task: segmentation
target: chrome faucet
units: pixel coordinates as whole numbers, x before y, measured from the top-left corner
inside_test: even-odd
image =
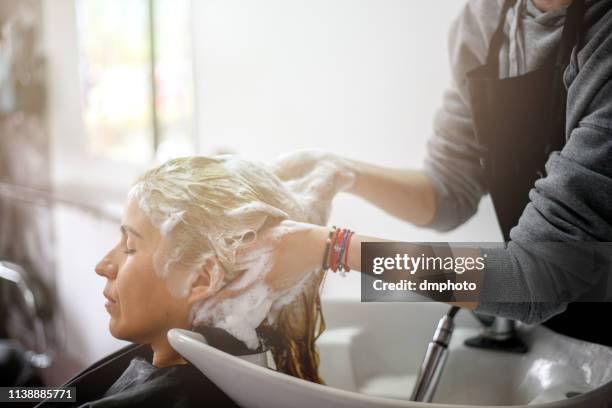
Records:
[[[448,348],[454,328],[454,317],[460,309],[454,305],[446,315],[440,319],[432,340],[429,344],[419,371],[410,400],[422,402],[431,402],[433,398],[443,371],[449,352]],[[466,346],[518,353],[525,353],[528,349],[524,342],[518,337],[516,329],[516,322],[509,319],[482,315],[474,313],[475,317],[482,323],[484,328],[481,335],[465,340]]]
[[[448,348],[454,328],[454,317],[459,310],[458,307],[453,306],[446,315],[441,318],[438,325],[431,342],[429,344],[419,371],[410,400],[413,401],[430,402],[433,398],[443,371],[449,353]]]

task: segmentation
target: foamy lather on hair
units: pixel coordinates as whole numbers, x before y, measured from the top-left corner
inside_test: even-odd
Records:
[[[186,296],[197,275],[197,271],[210,256],[216,255],[226,270],[226,282],[232,281],[232,289],[249,288],[238,297],[227,299],[212,307],[205,302],[192,310],[194,325],[207,324],[224,329],[253,349],[259,346],[255,329],[266,319],[272,324],[281,308],[290,303],[301,292],[312,276],[308,274],[293,290],[283,294],[273,293],[263,281],[272,264],[274,246],[255,245],[262,228],[272,228],[266,234],[278,238],[300,227],[298,223],[283,220],[291,220],[325,225],[329,216],[333,195],[338,191],[349,187],[355,176],[339,162],[326,162],[297,179],[281,181],[264,166],[232,156],[208,157],[195,157],[173,160],[144,174],[131,189],[130,198],[135,199],[161,234],[161,242],[154,259],[155,271],[166,279],[173,294],[177,296]],[[340,171],[344,185],[336,185]],[[241,257],[236,259],[237,251],[242,248]]]

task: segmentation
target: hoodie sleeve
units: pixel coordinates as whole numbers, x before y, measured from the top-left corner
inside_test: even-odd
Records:
[[[467,2],[459,16],[452,24],[448,38],[449,59],[453,82],[444,94],[441,107],[436,112],[433,124],[433,133],[428,142],[424,171],[431,181],[434,188],[436,199],[436,214],[428,227],[441,231],[451,230],[464,222],[474,215],[478,208],[479,201],[486,192],[483,173],[479,159],[483,154],[476,141],[469,100],[469,93],[465,79],[467,73],[485,62],[489,39],[496,27],[502,7],[502,0],[474,0]]]

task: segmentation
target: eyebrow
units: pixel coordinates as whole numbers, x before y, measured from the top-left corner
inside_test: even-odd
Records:
[[[142,235],[139,233],[133,228],[127,225],[121,225],[120,229],[123,235],[129,233],[141,239],[143,239]]]

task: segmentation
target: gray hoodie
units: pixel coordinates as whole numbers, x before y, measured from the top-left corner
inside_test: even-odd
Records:
[[[530,200],[519,221],[510,234],[512,240],[505,249],[484,249],[488,260],[482,284],[482,293],[478,311],[528,322],[539,322],[565,309],[566,302],[501,303],[494,301],[502,298],[535,299],[537,294],[554,288],[574,300],[580,296],[585,276],[596,272],[583,269],[574,272],[556,268],[554,259],[545,259],[529,251],[532,242],[600,241],[612,242],[612,0],[586,0],[585,30],[584,45],[578,50],[574,49],[563,79],[568,90],[565,148],[551,155],[546,163],[547,176],[537,181],[529,196]],[[469,219],[477,210],[479,201],[486,191],[478,156],[465,76],[467,72],[485,62],[490,38],[500,18],[503,0],[470,0],[452,26],[449,38],[450,61],[453,75],[453,83],[444,96],[443,103],[436,115],[424,170],[432,181],[436,194],[437,213],[429,227],[442,231],[452,229]],[[519,75],[538,68],[547,54],[560,40],[566,8],[545,13],[538,10],[530,0],[519,0],[506,17],[506,39],[500,51],[500,76],[505,77]]]

